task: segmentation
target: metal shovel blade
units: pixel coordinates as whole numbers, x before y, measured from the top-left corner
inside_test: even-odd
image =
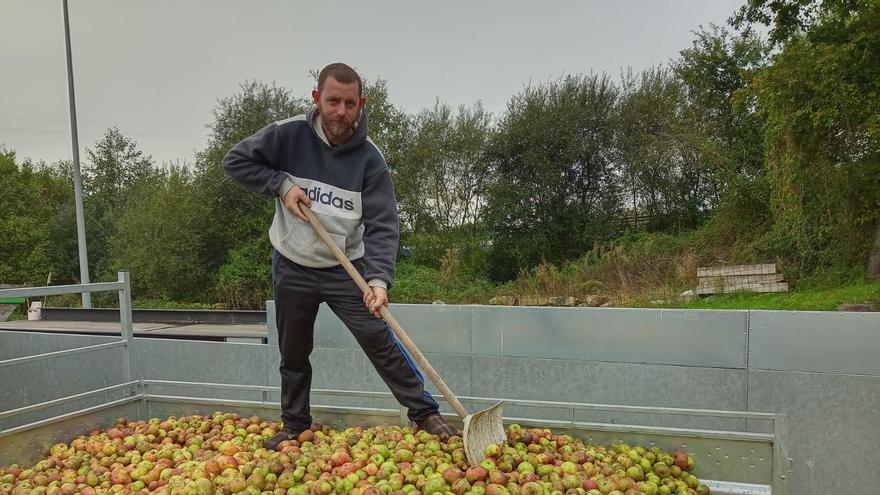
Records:
[[[503,443],[508,439],[502,420],[502,402],[498,402],[490,407],[466,416],[463,421],[463,441],[466,458],[471,465],[478,465],[484,458],[485,449],[489,444]]]

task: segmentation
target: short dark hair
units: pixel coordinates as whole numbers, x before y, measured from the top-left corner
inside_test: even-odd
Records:
[[[363,84],[361,79],[357,72],[349,66],[343,63],[332,63],[323,68],[319,74],[318,79],[318,84],[317,88],[319,92],[322,90],[327,77],[331,77],[341,83],[346,84],[357,82],[358,85],[359,97],[363,97]]]

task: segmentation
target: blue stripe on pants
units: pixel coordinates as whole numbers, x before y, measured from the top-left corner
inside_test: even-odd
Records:
[[[407,363],[419,381],[424,386],[425,382],[416,364],[408,352],[398,339],[386,322],[385,328],[391,335],[393,341],[403,355]],[[430,403],[439,408],[439,406],[428,391],[424,389],[423,394],[423,398]]]

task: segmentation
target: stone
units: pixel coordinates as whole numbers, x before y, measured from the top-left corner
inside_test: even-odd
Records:
[[[873,305],[871,304],[849,304],[845,303],[838,306],[838,311],[855,312],[875,312],[879,310]]]
[[[503,296],[497,296],[490,299],[489,304],[491,305],[514,306],[518,304],[517,298],[513,296],[501,295]]]
[[[573,307],[578,305],[580,302],[578,299],[572,296],[556,296],[554,297],[550,297],[549,301],[552,306]]]
[[[608,297],[600,295],[588,295],[577,305],[580,307],[595,307],[606,306],[610,301]]]
[[[550,298],[545,296],[519,296],[518,301],[519,305],[524,306],[551,306]]]

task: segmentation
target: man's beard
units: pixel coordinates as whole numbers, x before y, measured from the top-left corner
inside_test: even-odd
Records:
[[[343,137],[352,130],[353,123],[354,122],[350,123],[343,119],[328,119],[326,122],[327,128],[334,137]]]
[[[344,138],[353,133],[353,128],[356,122],[357,118],[350,121],[346,118],[341,118],[330,112],[327,113],[321,112],[319,107],[319,113],[321,117],[325,133],[329,139],[339,139]]]

